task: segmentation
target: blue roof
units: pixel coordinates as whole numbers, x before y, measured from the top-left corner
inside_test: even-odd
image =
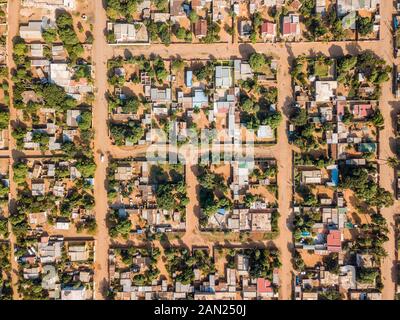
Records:
[[[217,210],[217,213],[223,215],[225,214],[225,208],[221,208]]]
[[[187,70],[189,71],[186,71],[186,86],[188,87],[192,87],[192,82],[193,72],[191,70]]]
[[[331,170],[331,175],[332,183],[335,185],[333,186],[337,186],[339,182],[339,172],[338,168],[335,168]]]

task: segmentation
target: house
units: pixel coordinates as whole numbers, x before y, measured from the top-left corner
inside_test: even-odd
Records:
[[[86,298],[86,290],[84,286],[78,287],[78,288],[67,286],[61,289],[61,300],[85,300]]]
[[[343,265],[345,266],[340,266],[339,271],[339,287],[345,289],[343,290],[348,290],[352,289],[352,290],[356,289],[356,270],[354,266],[350,265]]]
[[[193,95],[192,100],[193,108],[200,108],[207,107],[208,105],[208,97],[204,91],[205,90],[199,89],[195,89]]]
[[[115,43],[148,43],[149,41],[148,33],[146,27],[143,23],[139,22],[135,22],[133,23],[117,23],[113,24],[113,30],[115,37]]]
[[[329,102],[330,100],[336,96],[336,92],[338,85],[337,81],[316,81],[315,84],[315,88],[316,102]]]
[[[207,20],[205,19],[199,19],[194,25],[194,33],[196,37],[200,39],[205,37],[207,34]]]
[[[337,6],[337,12],[339,17],[346,15],[347,13],[356,11],[361,10],[375,11],[377,7],[378,4],[380,4],[380,0],[337,0],[336,4]]]
[[[73,262],[82,261],[87,261],[89,257],[88,251],[87,250],[85,244],[76,244],[74,245],[70,245],[68,249],[68,256],[69,256],[71,261]]]
[[[351,111],[355,118],[366,118],[372,114],[373,110],[372,106],[369,104],[362,104],[358,105],[358,104],[353,106]]]
[[[276,34],[276,24],[271,22],[265,21],[261,24],[261,37],[265,40],[275,40]]]
[[[232,68],[229,66],[216,66],[215,71],[215,86],[218,88],[229,88],[233,86]]]
[[[155,88],[151,88],[150,94],[150,98],[153,103],[163,104],[172,102],[171,101],[171,89],[169,88],[161,89]]]
[[[39,213],[30,213],[28,217],[29,217],[29,224],[37,225],[41,225],[47,222],[47,212],[41,212]]]
[[[260,139],[273,139],[275,136],[274,130],[268,125],[260,125],[257,131],[257,138]]]
[[[349,13],[342,18],[342,26],[344,30],[348,30],[346,29],[352,30],[356,30],[357,15],[356,11],[353,11]]]
[[[290,15],[284,17],[283,20],[282,32],[282,36],[286,38],[291,38],[299,36],[301,34],[300,23],[300,16],[297,14],[288,14]]]
[[[302,171],[301,173],[302,183],[307,184],[321,184],[322,182],[322,174],[320,170],[311,170],[309,171]]]
[[[30,21],[27,26],[21,26],[20,29],[19,33],[20,37],[27,41],[41,40],[42,38],[42,21]]]
[[[274,294],[274,290],[273,290],[271,282],[267,279],[263,278],[258,278],[257,281],[256,285],[257,295],[260,298],[272,298]]]
[[[341,248],[342,234],[340,230],[330,230],[328,235],[327,238],[327,244],[328,252],[340,252],[341,250]]]
[[[185,0],[170,0],[170,9],[171,19],[174,23],[175,22],[180,19],[180,18],[185,17],[185,13],[183,7]]]
[[[239,276],[240,275],[248,275],[248,272],[250,268],[250,261],[248,256],[242,254],[238,254],[235,256],[235,260],[236,270]]]
[[[51,9],[53,10],[63,8],[72,10],[75,9],[76,4],[74,0],[22,0],[22,5],[26,7],[31,7],[47,9]]]
[[[72,127],[78,127],[79,121],[80,121],[81,111],[79,110],[67,110],[67,126]]]
[[[376,266],[375,260],[373,256],[374,255],[369,254],[359,253],[357,253],[356,257],[356,261],[357,267],[362,268],[372,268]]]
[[[55,225],[55,229],[58,230],[69,230],[70,228],[70,222],[66,221],[57,221]]]
[[[325,15],[326,13],[326,0],[316,0],[316,2],[315,9],[317,14]]]
[[[43,183],[32,183],[32,196],[44,196],[45,194],[45,184]]]
[[[31,55],[32,57],[41,58],[43,57],[43,45],[41,44],[31,44],[30,47],[31,51]]]
[[[252,24],[251,20],[240,20],[239,23],[239,35],[242,37],[249,37],[252,31]]]
[[[120,181],[124,181],[131,180],[133,177],[132,167],[129,165],[122,165],[118,166],[115,172],[115,180]]]
[[[272,213],[267,211],[263,212],[257,211],[259,212],[250,212],[251,220],[251,231],[260,232],[269,232],[272,230],[271,221],[272,215],[270,214]]]

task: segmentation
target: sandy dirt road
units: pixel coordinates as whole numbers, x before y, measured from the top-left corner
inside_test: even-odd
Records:
[[[11,72],[15,67],[15,66],[12,54],[13,50],[13,39],[19,34],[19,20],[18,15],[20,8],[20,0],[10,0],[8,3],[8,27],[7,50],[7,64],[10,72],[9,81],[10,103],[10,132],[12,129],[11,123],[17,119],[17,112],[13,105],[13,85]],[[17,197],[17,190],[16,185],[13,180],[13,164],[18,158],[19,153],[14,151],[16,146],[15,141],[10,133],[9,142],[9,152],[10,166],[9,170],[10,184],[10,198],[9,211],[12,212],[15,210],[15,200]],[[16,300],[20,298],[18,292],[17,286],[18,280],[18,264],[15,260],[14,251],[16,240],[15,236],[11,233],[10,237],[11,249],[11,259],[13,295],[13,299]],[[9,224],[9,228],[11,231],[11,224]]]

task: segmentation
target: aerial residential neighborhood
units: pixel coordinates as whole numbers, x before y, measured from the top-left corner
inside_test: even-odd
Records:
[[[400,59],[400,1],[377,0],[0,0],[0,300],[400,300],[400,201]]]

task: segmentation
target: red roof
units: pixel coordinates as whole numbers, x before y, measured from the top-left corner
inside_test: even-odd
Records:
[[[353,114],[359,117],[367,117],[369,114],[372,108],[372,106],[368,104],[365,104],[361,105],[355,105],[353,108]]]
[[[296,34],[297,30],[297,25],[299,24],[295,23],[294,23],[287,22],[283,23],[283,34],[286,35],[292,34]]]
[[[202,36],[206,36],[207,34],[207,21],[204,19],[199,19],[194,25],[194,32],[196,37]]]
[[[329,235],[328,233],[327,239],[328,251],[333,252],[339,252],[341,249],[341,232],[338,230],[330,230]]]
[[[264,22],[261,26],[261,33],[264,34],[264,33],[270,35],[275,35],[275,24],[270,22]]]
[[[258,278],[257,281],[257,292],[260,293],[264,293],[273,292],[273,288],[271,286],[271,282],[267,279],[262,278]]]

